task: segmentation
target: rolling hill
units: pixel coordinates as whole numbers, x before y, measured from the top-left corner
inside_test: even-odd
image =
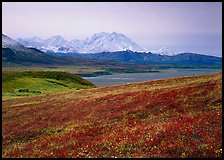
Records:
[[[157,158],[222,158],[222,73],[215,74],[174,78],[136,83],[77,91],[54,93],[42,96],[25,97],[7,100],[2,100],[2,154],[3,158],[28,157],[43,157],[48,158],[52,157],[56,158],[96,157],[100,158],[105,157],[117,158],[122,157],[134,158],[134,157]]]
[[[72,90],[86,89],[96,87],[95,85],[88,81],[76,75],[69,73],[64,72],[44,71],[19,71],[21,72],[15,71],[3,71],[2,76],[2,97],[5,98],[5,97],[10,98],[25,96],[32,95],[40,95],[41,93],[45,93],[63,91],[69,90],[74,89]]]

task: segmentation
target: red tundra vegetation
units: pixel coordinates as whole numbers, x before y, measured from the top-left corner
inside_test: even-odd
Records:
[[[180,157],[187,158],[222,158],[222,73],[215,74],[176,78],[127,84],[115,86],[76,91],[63,92],[39,96],[25,97],[7,100],[2,100],[2,156],[14,158],[17,157],[43,157],[47,158],[54,157],[66,158],[73,157],[130,157],[147,157],[176,158]]]

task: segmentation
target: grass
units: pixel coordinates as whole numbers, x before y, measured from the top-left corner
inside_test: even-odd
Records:
[[[76,91],[71,91],[52,93],[45,95],[6,100],[2,100],[2,155],[4,158],[29,157],[42,157],[46,158],[55,157],[64,158],[89,157],[134,158],[138,157],[157,158],[222,158],[222,73],[211,74],[197,76],[174,78],[134,83],[115,86]]]
[[[2,92],[3,98],[9,98],[22,96],[37,95],[44,93],[63,91],[73,89],[77,90],[81,89],[85,89],[95,87],[95,85],[85,80],[80,77],[73,74],[63,72],[49,71],[3,71],[2,77]]]

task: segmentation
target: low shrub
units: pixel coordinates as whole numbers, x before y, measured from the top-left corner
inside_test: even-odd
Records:
[[[37,93],[41,93],[41,91],[35,90],[30,90],[27,88],[21,88],[14,90],[17,92],[24,92]]]
[[[21,89],[16,89],[16,92],[30,92],[29,89],[25,88],[19,88]]]
[[[30,90],[31,93],[41,93],[41,91],[37,90]]]

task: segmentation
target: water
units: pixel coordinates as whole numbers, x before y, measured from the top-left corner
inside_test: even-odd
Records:
[[[82,77],[85,79],[90,81],[98,86],[109,86],[121,84],[134,82],[138,82],[150,80],[155,80],[167,78],[185,76],[198,75],[205,74],[214,73],[222,71],[221,69],[172,69],[168,70],[161,70],[161,72],[145,73],[140,73],[122,74],[108,75],[104,75],[96,77]]]

